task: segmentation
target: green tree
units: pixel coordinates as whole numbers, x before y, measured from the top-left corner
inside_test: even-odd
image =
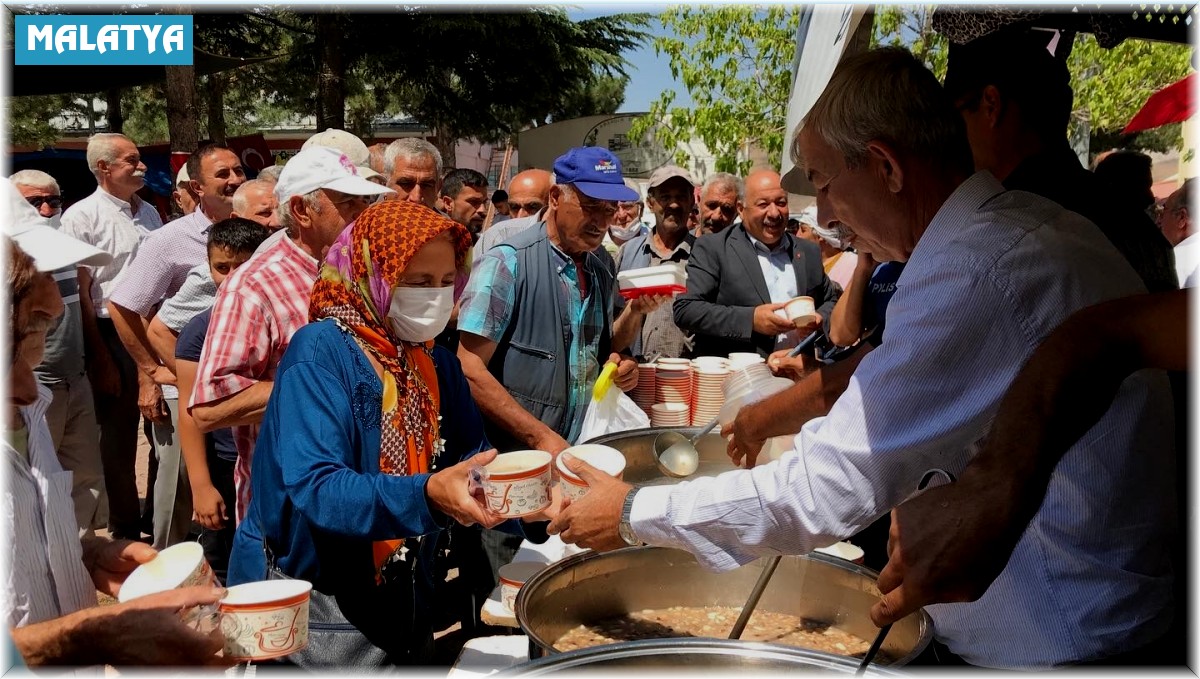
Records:
[[[1182,130],[1179,124],[1166,126],[1130,137],[1119,134],[1152,94],[1186,76],[1191,70],[1192,50],[1190,46],[1142,40],[1127,40],[1111,49],[1103,49],[1091,35],[1083,34],[1077,37],[1068,60],[1075,97],[1075,104],[1071,120],[1072,131],[1085,121],[1089,122],[1093,153],[1120,146],[1162,152],[1182,146]]]
[[[771,164],[778,166],[784,143],[787,109],[801,8],[774,5],[770,6],[678,6],[669,8],[659,19],[670,34],[654,38],[655,53],[668,55],[672,77],[683,82],[694,104],[690,107],[675,106],[675,91],[665,91],[651,104],[649,113],[635,121],[628,136],[638,140],[651,131],[658,142],[675,151],[676,163],[687,164],[689,154],[679,146],[698,137],[715,157],[717,171],[747,172],[750,168],[749,147],[764,149]]]
[[[625,101],[625,92],[629,82],[628,76],[597,75],[561,97],[559,104],[549,115],[550,122],[555,122],[594,115],[602,115],[615,114]]]
[[[930,69],[940,81],[945,77],[948,53],[948,40],[934,31],[931,23],[935,5],[876,5],[871,43],[871,47],[894,46],[904,47],[910,51]]]
[[[1080,34],[1075,39],[1068,61],[1075,97],[1068,136],[1074,139],[1081,124],[1088,123],[1091,147],[1094,152],[1115,147],[1131,148],[1162,152],[1180,147],[1182,140],[1181,125],[1175,124],[1131,136],[1122,135],[1121,131],[1154,92],[1185,77],[1191,70],[1192,47],[1137,39],[1126,40],[1113,49],[1103,49],[1090,34]],[[932,29],[933,5],[893,5],[877,6],[871,46],[901,46],[910,50],[930,68],[940,80],[945,77],[949,42]]]

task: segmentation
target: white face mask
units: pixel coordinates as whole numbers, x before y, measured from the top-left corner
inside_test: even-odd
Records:
[[[453,296],[454,286],[430,288],[399,287],[394,290],[388,316],[390,326],[398,339],[409,342],[420,343],[434,339],[447,325],[452,313],[454,304]]]
[[[625,241],[630,240],[639,235],[640,235],[643,224],[641,220],[636,220],[628,226],[623,228],[616,225],[611,225],[609,229],[610,234],[613,238]]]

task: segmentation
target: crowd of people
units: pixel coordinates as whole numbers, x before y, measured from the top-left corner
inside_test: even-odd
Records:
[[[1050,391],[1020,371],[1044,339],[1081,308],[1148,292],[1178,300],[1200,267],[1189,215],[1190,179],[1158,209],[1112,198],[1111,181],[1083,168],[1065,139],[1072,98],[1066,68],[1035,45],[983,39],[952,51],[944,85],[903,49],[877,49],[842,63],[794,137],[791,152],[816,188],[815,208],[794,217],[778,172],[715,173],[702,182],[673,164],[655,169],[642,191],[606,148],[573,147],[547,168],[525,169],[494,193],[481,172],[446,168],[436,147],[417,137],[371,146],[342,129],[315,134],[294,157],[249,179],[236,153],[217,144],[201,145],[178,172],[173,199],[180,216],[167,222],[140,196],[146,170],[134,141],[115,132],[93,135],[86,150],[97,191],[65,209],[54,177],[28,169],[10,177],[9,258],[11,396],[5,448],[11,469],[8,562],[2,601],[12,638],[26,663],[210,663],[221,642],[179,623],[176,610],[218,600],[220,590],[192,588],[97,609],[93,589],[115,593],[125,575],[159,550],[195,538],[223,584],[295,577],[313,582],[309,646],[283,661],[301,665],[427,665],[446,588],[440,570],[451,552],[464,579],[486,596],[522,541],[544,542],[549,534],[598,550],[645,543],[687,549],[714,570],[732,568],[766,554],[799,554],[861,533],[899,507],[891,544],[878,548],[884,592],[900,587],[874,614],[884,622],[929,603],[940,657],[991,667],[1024,668],[1150,657],[1177,627],[1177,417],[1168,379],[1143,367],[1183,368],[1177,353],[1129,364],[1069,440],[1048,436],[1018,472],[996,462],[1014,443],[1029,395]],[[645,358],[723,355],[755,352],[796,385],[739,413],[726,435],[731,459],[748,469],[668,487],[635,489],[572,459],[566,463],[593,487],[587,497],[520,520],[501,520],[471,488],[471,468],[513,449],[559,452],[578,442],[596,376],[612,363],[618,388],[633,391]],[[617,290],[617,273],[667,262],[687,267],[686,293],[624,300]],[[1000,525],[1007,544],[938,540],[951,512],[936,499],[961,504],[981,533]],[[994,516],[966,488],[1004,474],[1013,511]],[[921,550],[972,564],[986,551],[993,566],[967,585]],[[149,491],[141,504],[135,476],[139,421],[151,446]],[[812,297],[819,320],[799,328],[777,312],[796,296]],[[765,440],[792,435],[796,450],[769,464],[757,460]],[[793,358],[788,352],[815,332],[818,348]],[[1084,368],[1062,368],[1063,383]]]

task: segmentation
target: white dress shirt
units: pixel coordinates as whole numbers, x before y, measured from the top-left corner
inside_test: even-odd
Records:
[[[97,317],[109,318],[106,304],[117,285],[126,275],[127,266],[136,253],[142,240],[152,231],[161,227],[162,223],[157,211],[149,204],[134,196],[137,207],[110,194],[98,187],[94,193],[69,207],[61,217],[62,232],[104,250],[114,257],[112,263],[98,267],[88,267],[92,275],[91,293]]]
[[[781,303],[789,301],[798,295],[794,263],[786,235],[772,249],[757,239],[747,231],[747,235],[752,243],[772,303]],[[800,339],[797,330],[776,335],[775,350],[794,347]],[[780,314],[781,318],[787,319],[786,314]]]
[[[977,173],[954,192],[919,239],[887,310],[886,342],[865,358],[827,417],[810,420],[796,437],[796,449],[775,462],[677,485],[639,489],[632,510],[632,528],[647,543],[691,550],[708,568],[728,569],[771,553],[801,554],[852,536],[913,494],[930,470],[961,474],[987,432],[1002,396],[1037,344],[1074,311],[1096,303],[1146,291],[1136,274],[1093,223],[1031,193],[1006,191],[989,173]],[[1019,542],[1006,568],[979,602],[928,607],[938,639],[970,663],[992,667],[1045,667],[1134,649],[1163,633],[1171,620],[1172,579],[1168,550],[1174,526],[1174,457],[1172,404],[1165,374],[1145,370],[1126,380],[1107,415],[1064,456],[1052,477],[1044,504]]]
[[[1180,288],[1193,288],[1200,285],[1200,233],[1189,236],[1174,247],[1175,260]]]
[[[21,410],[27,432],[27,457],[4,441],[2,445],[8,479],[4,493],[3,526],[8,543],[2,551],[3,573],[0,597],[5,622],[8,626],[19,627],[60,617],[97,604],[96,589],[82,562],[82,550],[71,497],[72,473],[61,468],[45,419],[45,412],[52,398],[50,390],[40,385],[38,401]]]

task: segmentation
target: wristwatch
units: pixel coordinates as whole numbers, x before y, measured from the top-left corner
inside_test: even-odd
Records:
[[[624,500],[620,521],[618,525],[618,532],[623,541],[630,546],[640,546],[643,544],[633,530],[630,519],[631,512],[636,493],[638,489],[635,487],[629,490]]]

